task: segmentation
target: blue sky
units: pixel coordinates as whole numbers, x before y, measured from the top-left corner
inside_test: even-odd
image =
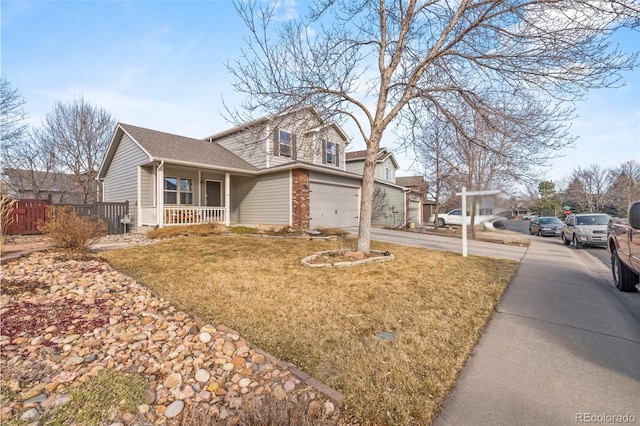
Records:
[[[57,100],[68,101],[81,95],[91,104],[106,108],[117,120],[130,124],[197,138],[227,129],[231,125],[222,117],[223,101],[232,106],[238,106],[242,99],[231,87],[231,77],[224,64],[239,57],[247,33],[230,0],[156,1],[137,0],[125,1],[105,1],[1,0],[1,70],[8,80],[24,96],[31,125],[38,126]],[[593,91],[586,102],[579,104],[577,112],[579,116],[572,124],[572,133],[579,137],[575,148],[562,151],[563,157],[551,162],[548,177],[557,181],[575,169],[595,164],[608,168],[631,159],[640,160],[640,68],[624,74],[626,87]],[[616,37],[626,51],[640,50],[640,36],[626,32]],[[282,0],[278,13],[281,17],[294,16],[302,7],[293,0]],[[354,138],[350,150],[364,149],[364,142],[346,125],[346,132]],[[388,130],[382,145],[393,147],[394,134]],[[410,162],[399,155],[400,166],[407,168]],[[414,174],[409,169],[399,174]]]

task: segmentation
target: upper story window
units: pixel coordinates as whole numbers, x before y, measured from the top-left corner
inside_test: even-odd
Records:
[[[193,204],[193,180],[188,178],[166,177],[164,179],[164,204],[189,205]]]
[[[394,171],[393,169],[389,167],[385,167],[385,180],[393,182],[394,180]]]
[[[326,144],[326,152],[325,163],[330,164],[337,164],[337,144],[333,142],[327,141]]]
[[[279,129],[278,134],[278,152],[280,156],[288,157],[292,157],[292,146],[293,138],[291,133]]]
[[[339,158],[340,154],[339,144],[335,142],[327,141],[326,140],[322,142],[322,164],[332,164],[337,166],[341,163]]]

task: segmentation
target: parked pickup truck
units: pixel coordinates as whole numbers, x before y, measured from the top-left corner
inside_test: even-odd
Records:
[[[438,214],[437,219],[439,227],[443,227],[447,225],[455,225],[462,226],[462,209],[455,209],[445,214]],[[484,222],[490,221],[496,218],[496,216],[490,215],[484,215],[482,216],[476,216],[474,223],[478,225]],[[435,214],[432,214],[429,220],[431,222],[435,222],[436,218]],[[469,215],[466,218],[467,225],[471,223],[471,219]]]
[[[635,291],[640,286],[639,282],[640,270],[640,201],[630,205],[628,216],[628,221],[618,220],[611,220],[609,224],[608,235],[608,250],[611,255],[611,265],[614,283],[619,290],[627,292]]]

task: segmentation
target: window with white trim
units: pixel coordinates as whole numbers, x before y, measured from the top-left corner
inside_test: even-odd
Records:
[[[336,164],[337,162],[337,154],[336,156],[337,148],[337,144],[334,142],[327,141],[325,142],[326,146],[326,152],[325,163],[328,164]]]
[[[193,180],[189,178],[165,177],[164,180],[164,204],[185,205],[193,205]]]
[[[393,182],[394,180],[394,171],[392,168],[386,167],[385,168],[385,180]]]
[[[279,130],[278,135],[278,151],[280,156],[291,157],[292,153],[292,141],[293,139],[292,134],[283,130]]]

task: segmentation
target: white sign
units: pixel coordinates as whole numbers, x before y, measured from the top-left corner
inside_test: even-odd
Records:
[[[462,192],[456,194],[456,196],[462,196],[462,256],[467,257],[468,248],[467,237],[466,202],[467,196],[490,195],[495,195],[500,193],[500,190],[491,190],[471,191],[467,192],[465,186],[462,186]]]

